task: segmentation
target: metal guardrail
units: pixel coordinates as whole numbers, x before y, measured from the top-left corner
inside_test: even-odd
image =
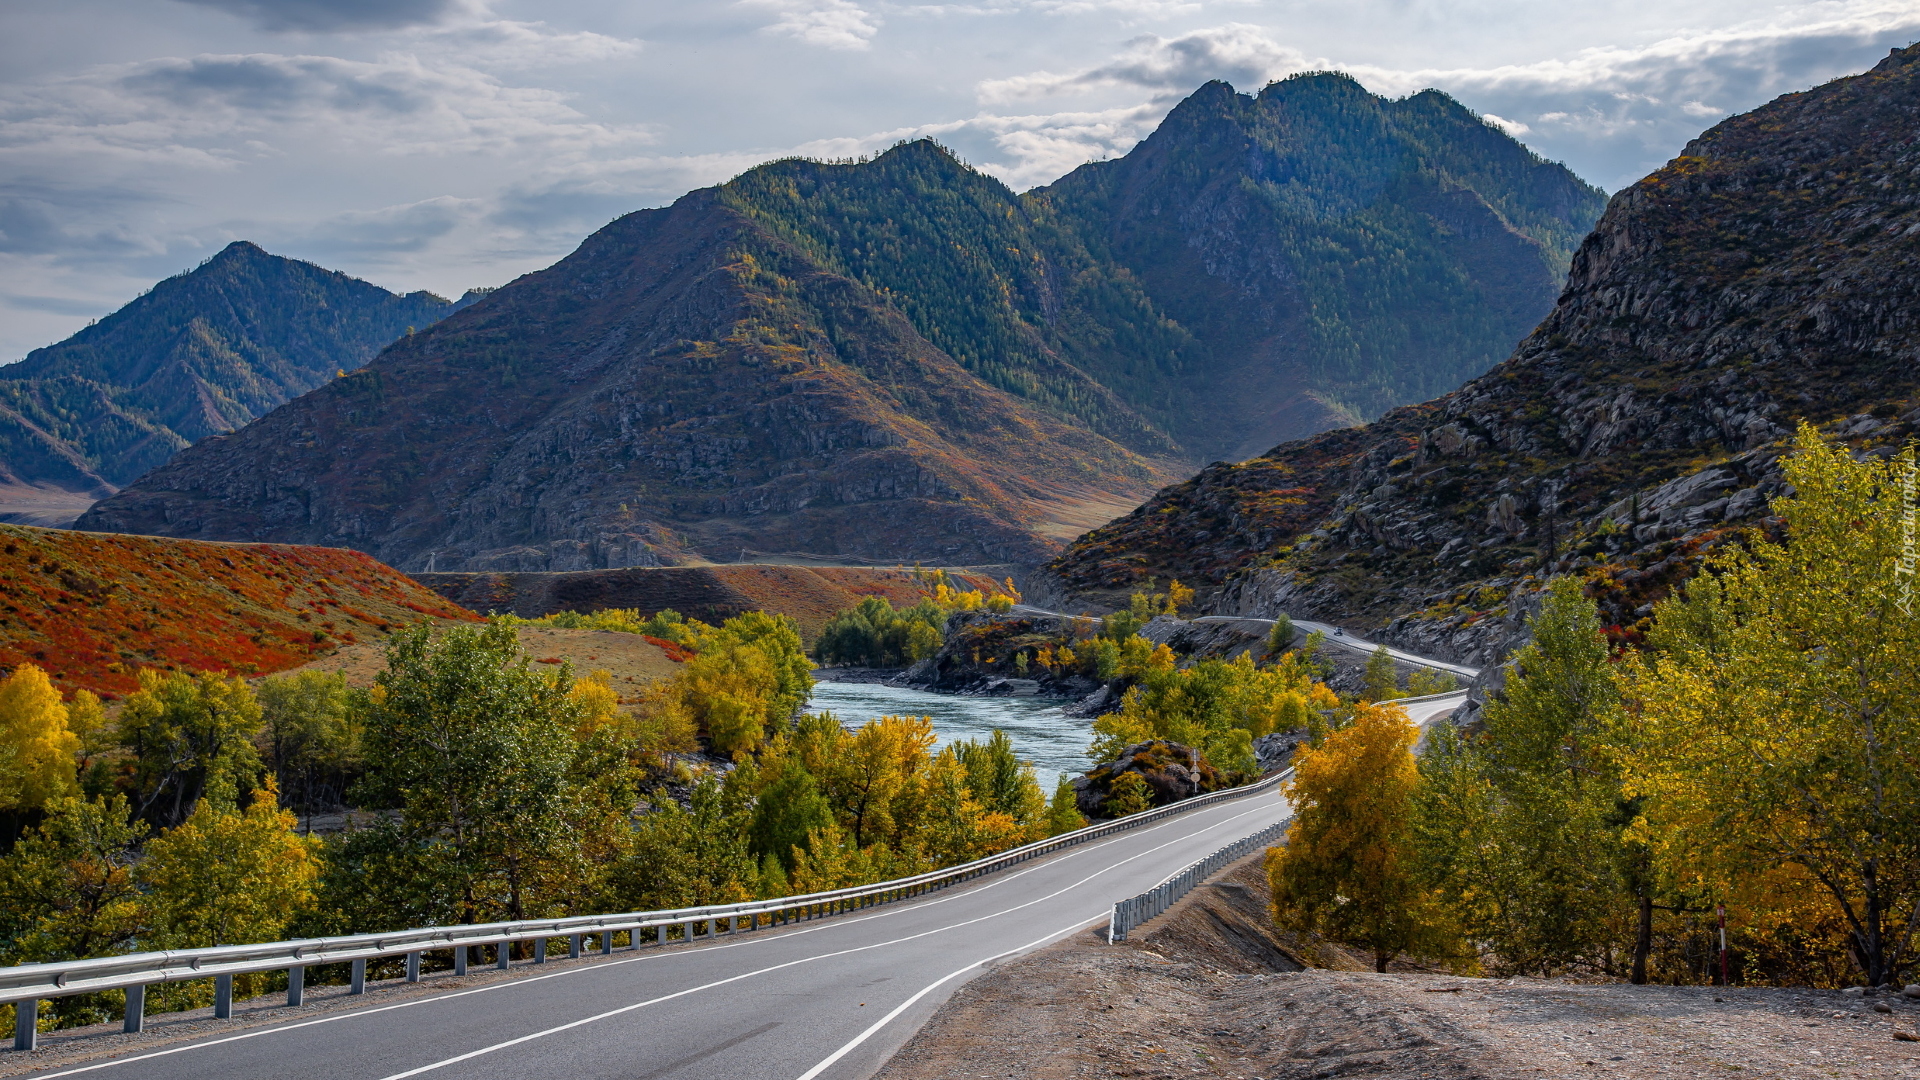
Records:
[[[1165,911],[1195,887],[1223,868],[1283,836],[1291,821],[1291,817],[1283,821],[1270,825],[1256,834],[1236,841],[1168,877],[1152,889],[1133,897],[1119,901],[1114,906],[1108,933],[1108,943],[1124,941],[1130,931]]]
[[[39,1000],[118,989],[128,993],[123,1030],[135,1033],[143,1028],[145,987],[151,984],[214,978],[216,1018],[231,1017],[233,975],[288,971],[288,1005],[302,1003],[307,966],[350,963],[349,994],[364,993],[367,961],[405,955],[407,980],[419,980],[422,953],[452,950],[455,975],[465,975],[474,946],[494,946],[494,967],[507,968],[511,943],[533,942],[534,963],[545,962],[547,941],[567,937],[570,957],[580,956],[592,936],[603,954],[614,952],[616,934],[628,934],[627,950],[677,941],[692,943],[734,933],[826,917],[925,894],[1064,849],[1199,808],[1276,789],[1287,778],[1285,773],[1244,786],[1210,793],[1037,842],[958,866],[881,883],[771,900],[658,911],[424,928],[374,934],[131,954],[0,968],[0,1004],[16,1004],[15,1050],[34,1049]]]

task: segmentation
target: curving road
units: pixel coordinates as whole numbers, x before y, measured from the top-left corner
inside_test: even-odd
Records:
[[[1295,619],[1291,623],[1298,630],[1322,633],[1329,644],[1345,647],[1370,655],[1379,648],[1379,644],[1346,634],[1344,629],[1331,624]],[[1480,668],[1435,660],[1388,647],[1389,654],[1397,660],[1413,665],[1454,673],[1470,679],[1477,678],[1480,673]],[[1207,615],[1194,618],[1193,622],[1239,622],[1271,626],[1276,619],[1235,615]],[[1015,604],[1014,610],[1033,614],[1063,618],[1086,618],[1092,616],[1077,616],[1024,604]]]
[[[31,1075],[46,1078],[84,1075],[102,1080],[199,1080],[294,1075],[384,1080],[433,1075],[473,1080],[855,1080],[874,1073],[958,986],[994,962],[1035,949],[1107,919],[1115,900],[1141,892],[1205,854],[1290,815],[1278,795],[1260,795],[1204,807],[930,896],[838,918],[724,939],[720,943],[641,951],[463,988],[450,977],[444,993],[303,1017],[296,1011],[276,1024]],[[1462,703],[1463,692],[1404,703],[1422,728]]]

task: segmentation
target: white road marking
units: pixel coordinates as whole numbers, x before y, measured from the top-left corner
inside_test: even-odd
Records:
[[[380,1080],[403,1080],[632,1011],[761,975],[813,962],[872,950],[912,941],[983,922],[1044,902],[1080,886],[1109,871],[1190,839],[1182,837],[1122,859],[1055,891],[997,912],[895,939],[801,958],[620,1007],[497,1043],[419,1067],[386,1076]],[[1224,824],[1261,812],[1250,810],[1219,823]]]
[[[1067,852],[1059,857],[1000,876],[978,887],[921,903],[900,905],[866,915],[828,920],[816,926],[789,929],[781,933],[699,948],[649,954],[593,964],[540,975],[528,975],[510,981],[403,1002],[354,1010],[350,1012],[298,1022],[274,1025],[257,1030],[39,1075],[32,1080],[52,1080],[216,1046],[341,1021],[361,1018],[399,1009],[440,1003],[467,996],[528,985],[550,979],[603,971],[635,962],[668,960],[709,953],[716,950],[763,944],[811,933],[842,928],[877,919],[895,916],[976,895],[1012,882],[1028,874],[1139,836],[1177,825],[1192,823],[1194,818],[1175,816],[1167,821],[1136,832],[1128,832]],[[1066,891],[1126,863],[1257,812],[1248,811],[1208,825],[1192,834],[1145,851],[1104,868],[1059,891]],[[992,918],[1053,897],[1057,892],[982,918]],[[791,963],[799,963],[893,943],[885,943],[808,958]],[[764,969],[737,978],[778,970],[786,964]],[[960,923],[927,932],[933,933],[969,924]]]
[[[860,1034],[800,1076],[797,1080],[813,1080],[847,1054],[858,1047],[917,1002],[942,985],[984,964],[1009,956],[1015,955],[1065,936],[1097,920],[1100,914],[1079,921],[1061,930],[1053,932],[1026,944],[971,963],[926,986],[877,1021]]]

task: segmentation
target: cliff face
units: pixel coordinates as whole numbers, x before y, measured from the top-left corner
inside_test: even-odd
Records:
[[[1702,551],[1765,515],[1767,497],[1780,488],[1774,462],[1796,421],[1807,418],[1868,452],[1887,452],[1917,430],[1915,306],[1920,290],[1920,49],[1897,50],[1872,71],[1783,98],[1710,129],[1666,167],[1616,195],[1573,259],[1568,285],[1551,315],[1495,370],[1430,403],[1397,409],[1364,427],[1285,444],[1244,465],[1217,466],[1160,493],[1133,514],[1085,536],[1050,567],[1069,587],[1097,600],[1155,574],[1205,582],[1219,608],[1280,610],[1390,629],[1389,638],[1484,660],[1531,581],[1561,571],[1586,573],[1613,620],[1629,633],[1649,601],[1686,576]]]
[[[146,294],[68,339],[0,369],[0,497],[47,489],[98,499],[114,492],[200,438],[241,427],[259,415],[362,364],[411,327],[425,327],[455,308],[448,301],[424,292],[400,296],[366,282],[307,263],[276,257],[247,242],[235,242],[195,270],[160,283]]]
[[[731,559],[741,548],[953,563],[1037,560],[1053,549],[1041,534],[1052,507],[1079,497],[1139,499],[1160,476],[1150,461],[974,379],[870,288],[831,272],[707,192],[615,221],[554,267],[521,279],[429,330],[399,341],[366,368],[287,405],[232,435],[206,440],[85,516],[79,528],[189,536],[284,540],[354,547],[414,570],[545,570],[661,565],[697,551]]]

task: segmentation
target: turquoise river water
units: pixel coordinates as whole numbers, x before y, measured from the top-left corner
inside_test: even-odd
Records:
[[[1058,699],[963,697],[874,684],[817,681],[807,707],[810,712],[831,712],[843,723],[855,726],[884,715],[930,717],[939,746],[958,740],[984,741],[995,727],[1006,731],[1019,758],[1032,763],[1043,791],[1051,796],[1059,774],[1077,775],[1089,766],[1084,753],[1092,737],[1091,721],[1066,717]]]

